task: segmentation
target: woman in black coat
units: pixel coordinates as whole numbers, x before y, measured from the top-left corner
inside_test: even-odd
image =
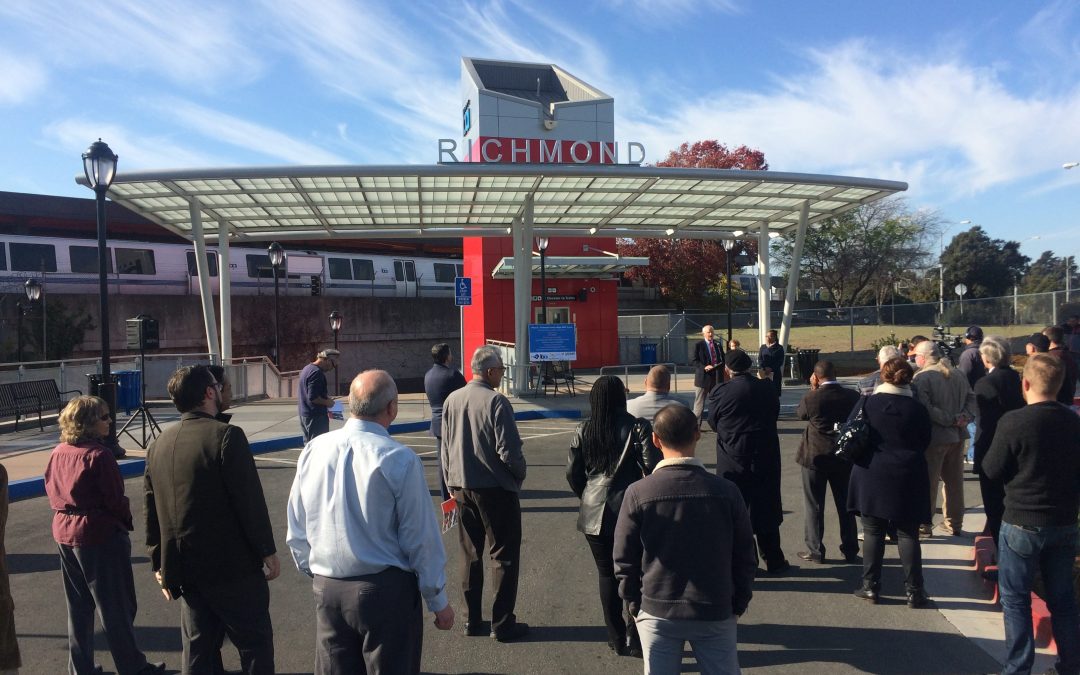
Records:
[[[629,485],[651,472],[662,456],[652,442],[651,422],[631,416],[626,410],[626,397],[622,381],[612,376],[602,376],[593,384],[590,396],[591,417],[578,426],[570,447],[566,475],[571,488],[581,500],[577,529],[584,533],[593,555],[599,576],[599,590],[611,649],[620,655],[641,656],[641,646],[632,622],[623,614],[623,603],[618,593],[618,583],[614,576],[613,555],[614,531],[624,492]]]
[[[929,600],[924,589],[918,526],[929,519],[929,490],[925,452],[930,442],[931,422],[926,408],[914,398],[910,387],[913,371],[908,361],[895,357],[881,366],[881,382],[866,401],[864,415],[869,424],[873,450],[866,464],[853,466],[849,486],[848,509],[859,516],[864,532],[863,564],[864,570],[862,586],[854,595],[876,604],[878,600],[886,529],[891,522],[899,533],[899,552],[904,571],[908,606],[913,608],[925,606]]]

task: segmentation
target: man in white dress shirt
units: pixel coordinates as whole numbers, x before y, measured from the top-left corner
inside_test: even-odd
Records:
[[[287,543],[298,569],[313,578],[317,620],[315,673],[360,672],[420,672],[423,629],[422,599],[434,616],[435,627],[446,631],[454,625],[454,615],[445,591],[445,553],[421,462],[414,451],[392,439],[387,429],[398,413],[398,388],[389,374],[378,369],[360,373],[351,383],[349,399],[350,417],[343,428],[318,436],[307,445],[299,459],[289,499]]]

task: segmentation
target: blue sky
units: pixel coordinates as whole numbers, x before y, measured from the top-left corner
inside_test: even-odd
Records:
[[[228,165],[433,163],[439,137],[456,137],[459,126],[460,56],[556,63],[616,98],[616,141],[642,141],[651,163],[682,142],[711,138],[762,149],[774,170],[874,177],[907,181],[912,206],[936,210],[953,234],[977,222],[994,237],[1019,240],[1031,258],[1049,248],[1059,255],[1080,255],[1080,168],[1065,172],[1062,163],[1080,160],[1080,3],[1001,0],[879,2],[744,0],[474,1],[242,0],[221,2],[6,0],[0,4],[0,114],[8,156],[0,173],[0,190],[89,197],[74,181],[82,151],[100,135],[118,154],[122,170]]]

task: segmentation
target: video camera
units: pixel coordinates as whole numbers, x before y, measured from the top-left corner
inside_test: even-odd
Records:
[[[933,333],[933,339],[942,355],[950,359],[950,361],[955,361],[952,357],[953,352],[962,350],[964,345],[961,336],[951,335],[948,327],[939,326],[934,326]]]

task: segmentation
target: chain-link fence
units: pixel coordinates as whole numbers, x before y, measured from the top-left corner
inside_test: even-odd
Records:
[[[986,332],[1014,336],[1064,322],[1067,315],[1080,312],[1071,302],[1079,299],[1062,291],[960,301],[959,299],[927,303],[889,304],[840,308],[829,307],[799,308],[792,315],[792,336],[788,344],[834,351],[871,349],[875,343],[894,334],[903,340],[916,334],[930,336],[933,326],[953,327],[953,334],[961,334],[968,325],[981,325]],[[726,340],[729,334],[752,354],[756,353],[759,313],[745,310],[732,312],[730,325],[726,311],[698,311],[620,315],[619,320],[620,359],[623,364],[648,363],[653,356],[647,345],[655,345],[655,362],[687,363],[704,325],[713,325],[717,339]],[[770,312],[770,326],[779,330],[783,317],[782,310]]]

